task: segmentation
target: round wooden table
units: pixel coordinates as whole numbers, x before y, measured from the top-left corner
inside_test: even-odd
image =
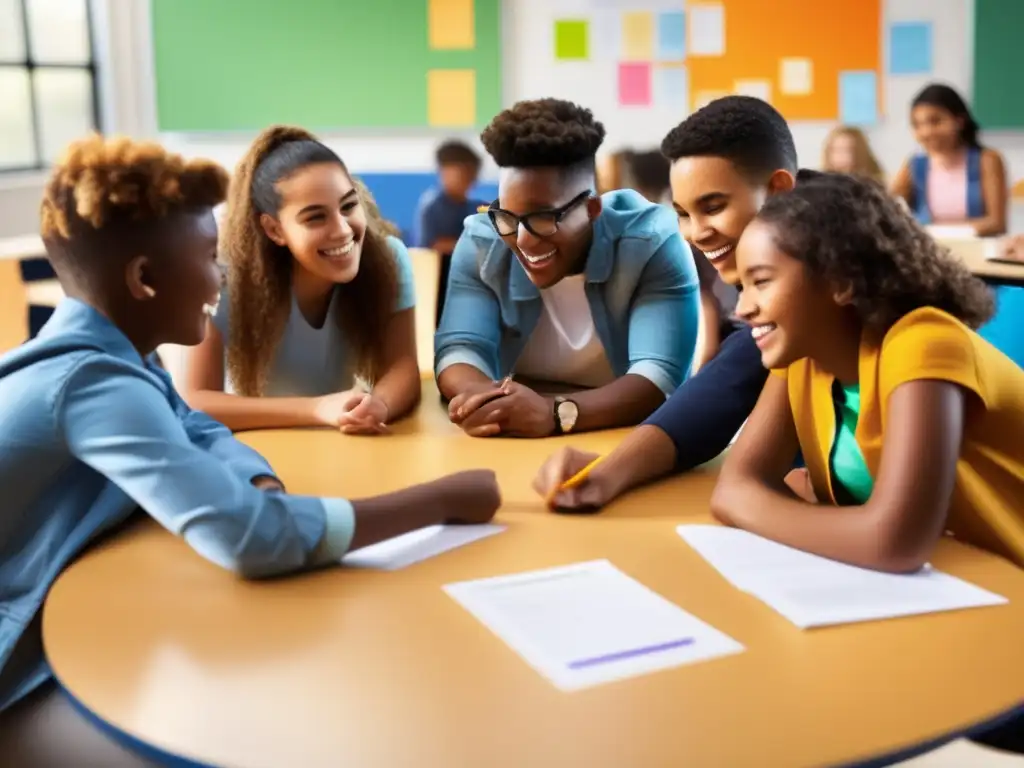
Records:
[[[563,516],[547,513],[528,487],[537,465],[558,441],[471,440],[447,424],[435,394],[391,438],[354,438],[320,430],[250,433],[245,440],[264,451],[293,491],[360,496],[472,466],[496,467],[506,500],[498,518],[508,531],[398,572],[333,570],[260,583],[242,581],[194,555],[182,541],[144,520],[86,554],[57,581],[44,608],[45,651],[61,684],[87,711],[116,730],[166,754],[204,765],[257,768],[492,766],[692,766],[696,768],[836,765],[893,755],[953,737],[1012,708],[1024,699],[1024,573],[997,557],[945,540],[932,559],[936,566],[1010,598],[1007,606],[807,631],[799,630],[758,601],[731,587],[673,532],[679,522],[705,522],[715,469],[703,469],[627,496],[598,516]],[[559,692],[441,590],[446,583],[606,557],[628,574],[747,646],[744,653],[571,693]],[[622,432],[575,436],[574,443],[606,451]]]

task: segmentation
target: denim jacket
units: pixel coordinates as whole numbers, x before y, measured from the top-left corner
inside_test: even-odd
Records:
[[[597,333],[616,377],[632,373],[647,378],[669,396],[689,374],[698,332],[699,296],[697,272],[690,249],[679,234],[675,214],[666,207],[653,204],[631,190],[619,190],[603,195],[603,211],[594,222],[594,236],[585,267],[586,293]],[[465,229],[453,253],[443,316],[435,338],[435,375],[454,364],[468,364],[497,380],[512,371],[544,309],[540,293],[519,262],[492,227],[485,213],[466,218]]]
[[[339,560],[348,549],[355,526],[350,502],[260,491],[251,484],[256,477],[274,475],[270,466],[254,451],[236,440],[226,427],[189,408],[176,393],[166,373],[142,357],[118,328],[96,310],[74,299],[64,299],[37,338],[0,358],[0,484],[4,497],[0,519],[0,712],[24,696],[51,676],[42,652],[38,617],[45,595],[62,570],[96,537],[118,525],[140,508],[212,562],[249,577],[269,576]]]

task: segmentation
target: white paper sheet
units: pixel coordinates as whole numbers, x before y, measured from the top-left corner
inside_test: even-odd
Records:
[[[343,566],[384,570],[397,570],[501,532],[505,530],[507,526],[495,524],[477,525],[437,525],[424,528],[350,552],[341,559]]]
[[[699,4],[688,6],[688,55],[693,56],[722,56],[725,52],[725,16],[724,5],[720,4]]]
[[[947,225],[937,224],[935,225],[927,225],[925,228],[932,237],[937,240],[971,240],[978,239],[978,235],[972,226],[968,225]]]
[[[519,654],[532,667],[562,690],[573,690],[743,651],[742,645],[689,614],[617,569],[605,559],[536,571],[446,585],[444,590]]]
[[[681,537],[737,588],[755,596],[799,627],[806,628],[1001,604],[1008,602],[1005,598],[927,566],[915,574],[895,575],[868,570],[830,560],[782,545],[741,530],[717,526],[683,525],[676,529]]]

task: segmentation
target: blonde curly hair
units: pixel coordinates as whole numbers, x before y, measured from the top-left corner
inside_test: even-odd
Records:
[[[40,209],[42,238],[56,267],[77,267],[75,259],[100,244],[109,247],[140,234],[144,237],[152,234],[152,229],[177,213],[215,207],[225,199],[229,183],[227,171],[207,160],[186,160],[154,143],[140,142],[124,137],[105,138],[99,135],[91,135],[69,145],[55,166],[45,187]]]
[[[289,126],[273,126],[260,133],[237,166],[230,187],[221,238],[222,259],[226,263],[230,311],[229,337],[226,341],[228,374],[237,393],[254,397],[263,394],[269,369],[290,315],[293,257],[287,248],[271,242],[259,220],[262,214],[276,215],[280,204],[276,183],[301,169],[317,163],[336,163],[352,178],[341,159],[306,130]],[[336,304],[336,321],[356,353],[358,375],[372,381],[378,375],[386,327],[391,318],[398,290],[397,266],[386,239],[386,229],[379,216],[368,215],[359,270],[352,282],[335,287],[343,294]]]

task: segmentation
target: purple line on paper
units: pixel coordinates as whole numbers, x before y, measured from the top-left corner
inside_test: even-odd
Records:
[[[696,642],[694,638],[688,637],[653,645],[635,648],[599,656],[572,661],[567,665],[571,669],[582,669],[607,663],[615,662],[627,659],[666,651],[690,645]]]

